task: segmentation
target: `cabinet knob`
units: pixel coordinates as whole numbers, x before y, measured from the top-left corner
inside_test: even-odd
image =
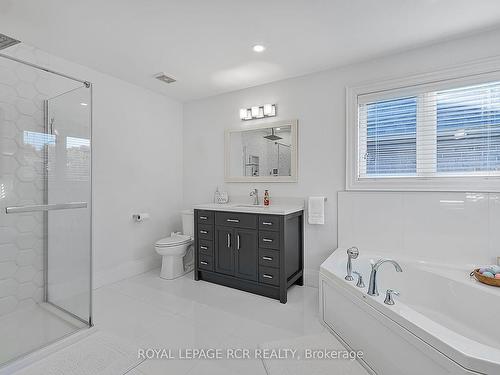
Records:
[[[199,247],[203,250],[207,250],[209,248],[205,246],[201,246]]]
[[[208,263],[204,261],[200,261],[200,264],[204,265],[208,265]]]
[[[239,223],[239,220],[237,219],[228,219],[225,221],[229,222],[234,223]]]
[[[262,222],[262,225],[266,225],[271,226],[274,224],[271,222]]]
[[[263,278],[271,279],[274,277],[272,275],[264,274],[263,273]]]
[[[263,238],[263,240],[262,238],[263,242],[273,242],[273,240],[268,238]]]
[[[264,256],[262,256],[262,259],[267,261],[271,261],[274,259],[272,257]]]
[[[200,230],[200,233],[203,234],[207,234],[208,232],[204,230]]]
[[[206,220],[209,218],[205,216],[203,216],[198,217],[202,220]]]

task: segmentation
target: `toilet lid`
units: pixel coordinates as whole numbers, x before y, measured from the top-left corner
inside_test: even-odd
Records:
[[[159,247],[166,247],[175,246],[187,243],[191,241],[192,240],[190,236],[186,235],[178,234],[173,234],[170,236],[162,239],[158,241],[157,240],[156,246]]]

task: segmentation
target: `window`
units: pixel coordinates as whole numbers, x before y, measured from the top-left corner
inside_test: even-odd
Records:
[[[436,98],[437,111],[436,115],[437,129],[437,157],[436,172],[442,174],[449,174],[468,175],[475,174],[488,175],[500,172],[500,82],[444,91],[437,93]]]
[[[443,80],[430,83],[364,93],[356,90],[351,91],[349,107],[354,114],[355,121],[348,122],[348,172],[348,189],[431,190],[474,190],[500,191],[500,76],[486,75],[482,77]]]
[[[363,141],[362,155],[360,155],[362,176],[414,175],[416,171],[416,137],[417,115],[417,97],[408,97],[370,103],[363,107],[360,126],[363,130],[362,143]]]

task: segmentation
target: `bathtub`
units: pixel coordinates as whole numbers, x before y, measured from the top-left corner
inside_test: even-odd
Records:
[[[346,249],[338,249],[321,265],[319,278],[320,294],[320,316],[323,324],[348,347],[354,350],[362,350],[364,354],[361,363],[370,373],[383,375],[442,374],[500,374],[500,288],[484,285],[469,277],[471,266],[454,266],[416,260],[383,253],[360,251],[360,255],[353,263],[353,269],[358,271],[364,276],[365,288],[356,287],[356,275],[353,282],[346,281]],[[371,259],[377,260],[383,257],[395,259],[403,269],[403,273],[397,273],[391,264],[383,264],[378,271],[378,289],[381,296],[375,297],[367,295]],[[390,306],[383,303],[386,289],[394,289],[400,292],[400,296],[395,296],[395,305]]]

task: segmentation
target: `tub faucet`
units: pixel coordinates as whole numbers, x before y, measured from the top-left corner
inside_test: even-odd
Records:
[[[352,247],[347,250],[348,257],[347,266],[347,275],[345,276],[345,280],[349,281],[353,281],[352,270],[352,259],[356,259],[359,255],[359,251],[357,247]]]
[[[397,272],[402,272],[402,269],[400,265],[395,261],[391,259],[388,259],[384,258],[379,260],[374,264],[372,264],[372,268],[370,276],[368,292],[368,295],[377,296],[379,295],[377,285],[377,272],[379,267],[383,264],[388,262],[393,264]]]
[[[250,196],[254,198],[253,206],[254,205],[259,205],[258,189],[254,189],[250,192]]]

